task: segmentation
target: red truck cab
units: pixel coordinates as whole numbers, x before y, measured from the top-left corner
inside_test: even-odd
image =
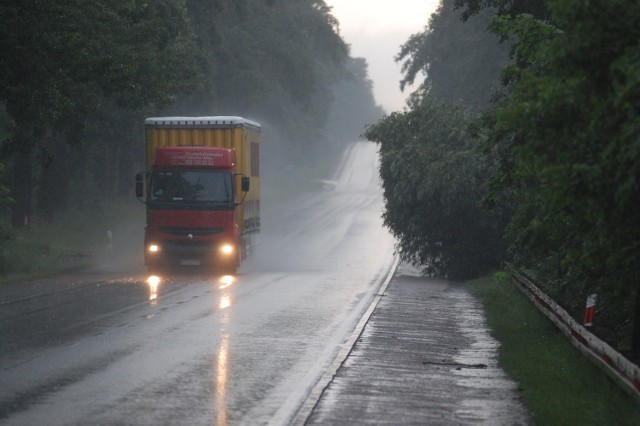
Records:
[[[164,147],[156,150],[149,182],[147,205],[147,225],[145,231],[145,263],[151,270],[166,266],[213,266],[234,272],[239,262],[240,250],[239,229],[234,220],[236,204],[236,195],[234,181],[235,152],[231,149],[204,147]]]

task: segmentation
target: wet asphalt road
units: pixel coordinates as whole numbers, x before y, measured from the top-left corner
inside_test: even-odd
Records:
[[[393,263],[393,239],[381,224],[382,203],[378,186],[376,149],[374,144],[360,143],[345,156],[343,172],[323,190],[299,198],[294,203],[276,208],[264,217],[263,230],[253,258],[246,262],[234,278],[194,275],[162,277],[158,284],[150,284],[143,272],[114,276],[101,273],[1,287],[0,294],[0,422],[11,424],[242,424],[287,423],[354,328]]]
[[[495,365],[496,344],[487,335],[478,303],[459,285],[430,282],[425,286],[403,266],[383,297],[376,296],[394,262],[393,240],[379,218],[382,210],[374,144],[360,143],[346,154],[341,174],[323,190],[303,196],[294,203],[272,209],[264,215],[263,230],[253,258],[246,262],[235,277],[188,274],[162,277],[156,283],[136,268],[117,274],[100,271],[0,287],[0,424],[284,424],[304,422],[309,416],[309,424],[388,423],[443,424],[487,423],[518,424],[527,422],[514,386]],[[337,367],[357,336],[352,330],[365,327],[353,350],[339,371]],[[380,301],[375,311],[367,310],[378,297]],[[358,322],[373,312],[366,327]],[[334,380],[327,372],[338,370]],[[468,366],[482,363],[486,368]]]

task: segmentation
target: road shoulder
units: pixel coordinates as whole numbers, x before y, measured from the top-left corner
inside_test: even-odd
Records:
[[[464,284],[422,277],[413,268],[401,264],[350,354],[322,395],[306,424],[390,423],[395,424],[529,424],[530,417],[520,398],[516,385],[497,365],[498,342],[490,336],[480,301],[470,294]]]

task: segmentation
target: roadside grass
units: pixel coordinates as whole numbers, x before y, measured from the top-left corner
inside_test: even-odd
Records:
[[[498,273],[492,276],[470,281],[470,290],[483,301],[488,324],[494,336],[501,344],[499,362],[502,368],[518,383],[525,403],[529,409],[535,424],[546,425],[640,425],[640,404],[622,390],[599,369],[587,360],[543,314],[509,280],[506,273]]]
[[[107,231],[111,230],[115,238],[128,239],[122,245],[130,245],[138,241],[141,246],[144,223],[144,207],[136,200],[119,200],[89,211],[70,210],[59,215],[54,221],[47,223],[34,220],[28,230],[14,230],[5,222],[0,225],[0,284],[10,282],[49,276],[59,273],[86,268],[103,260],[107,254],[108,244]]]

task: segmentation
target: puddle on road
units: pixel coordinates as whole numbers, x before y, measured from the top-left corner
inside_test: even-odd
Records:
[[[468,369],[466,368],[473,369],[483,369],[487,368],[487,365],[482,363],[474,364],[460,363],[460,362],[441,360],[443,361],[423,361],[422,364],[439,366],[455,368],[457,370],[464,369],[462,368]]]
[[[149,304],[152,306],[156,306],[158,301],[158,288],[161,282],[161,278],[158,276],[152,275],[147,278],[147,282],[149,289]]]

